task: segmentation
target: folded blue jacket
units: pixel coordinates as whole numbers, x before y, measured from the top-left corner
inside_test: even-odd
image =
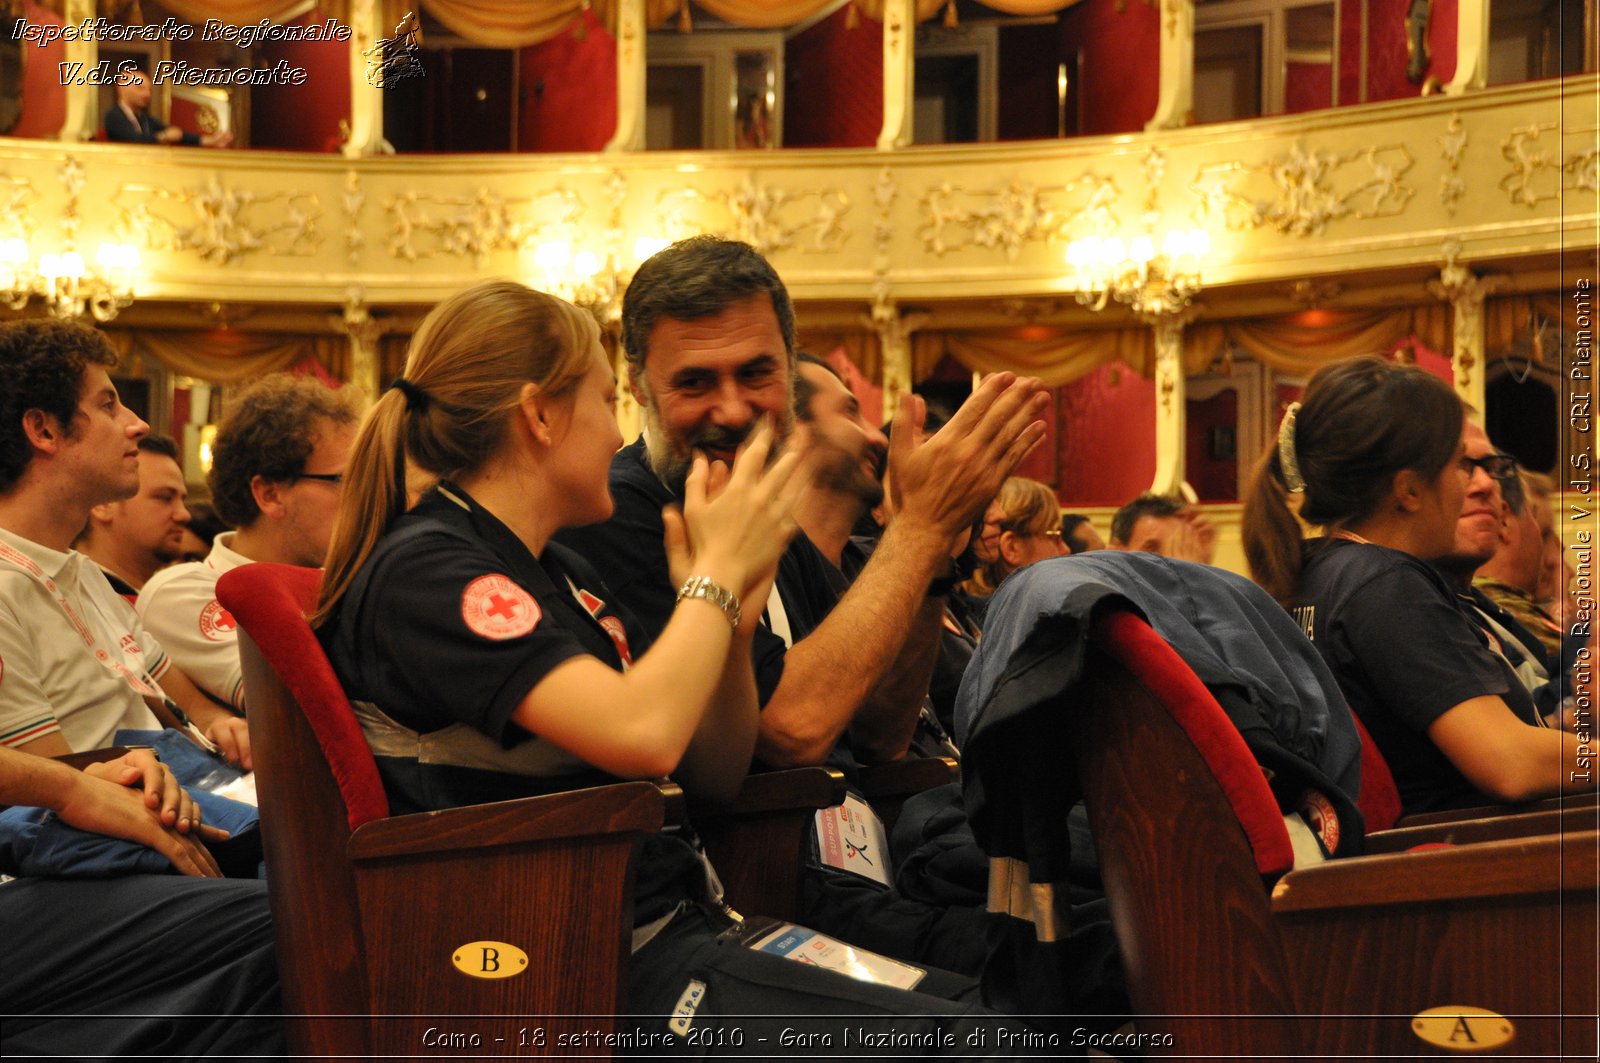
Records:
[[[160,853],[133,842],[67,826],[53,810],[18,805],[0,812],[0,873],[23,877],[106,878],[132,874],[177,873],[169,860]],[[205,753],[176,731],[169,731],[122,731],[116,737],[117,744],[156,746],[159,756],[200,805],[203,822],[229,831],[235,840],[255,830],[260,819],[256,807],[201,790],[199,786],[219,787],[240,777],[240,773]]]

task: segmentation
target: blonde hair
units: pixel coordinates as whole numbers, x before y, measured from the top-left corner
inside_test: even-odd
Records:
[[[1021,537],[1045,535],[1053,531],[1060,535],[1060,508],[1053,490],[1042,482],[1028,478],[1015,476],[1007,479],[1002,485],[995,499],[1003,514],[999,524],[1000,533],[1010,532]],[[985,580],[993,588],[1012,570],[997,549],[995,560],[983,566]]]
[[[360,428],[349,459],[338,516],[334,526],[313,626],[325,622],[393,519],[407,510],[407,470],[420,470],[433,480],[457,478],[476,471],[504,447],[511,413],[518,405],[524,384],[533,383],[546,395],[562,396],[575,388],[589,369],[600,331],[592,315],[558,298],[507,280],[484,281],[441,302],[428,314],[412,338],[402,378],[376,402]]]

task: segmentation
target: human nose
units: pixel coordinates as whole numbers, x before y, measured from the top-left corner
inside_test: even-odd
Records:
[[[738,428],[749,424],[754,418],[753,406],[744,396],[736,382],[728,381],[721,386],[716,394],[711,412],[712,422],[718,426]]]
[[[126,430],[129,439],[135,441],[143,438],[150,433],[150,425],[129,409],[128,413],[130,420]]]
[[[186,525],[190,523],[192,515],[182,500],[180,500],[176,503],[173,518],[179,524]]]

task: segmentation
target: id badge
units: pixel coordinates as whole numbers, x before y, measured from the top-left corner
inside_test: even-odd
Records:
[[[816,812],[815,826],[820,860],[824,866],[858,875],[887,887],[893,881],[884,825],[867,803],[853,794],[847,794],[842,804]]]
[[[797,962],[833,971],[859,981],[901,989],[911,989],[924,978],[927,971],[872,952],[849,945],[807,928],[784,922],[767,934],[749,943],[748,948]]]

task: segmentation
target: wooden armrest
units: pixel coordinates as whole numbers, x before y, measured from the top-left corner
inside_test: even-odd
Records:
[[[840,770],[821,767],[806,767],[774,771],[749,773],[737,794],[729,802],[721,803],[691,799],[690,803],[697,817],[713,818],[754,816],[800,809],[811,810],[831,807],[842,802],[846,792],[845,778]]]
[[[909,796],[957,780],[959,769],[957,762],[947,756],[908,759],[861,768],[858,773],[860,788],[869,800]]]
[[[1571,809],[1600,809],[1600,792],[1559,796],[1522,803],[1484,806],[1418,814],[1402,817],[1396,824],[1397,828],[1497,817],[1529,812]]]
[[[1574,833],[1597,828],[1597,810],[1593,808],[1566,808],[1474,819],[1400,827],[1367,835],[1365,839],[1366,855],[1401,852],[1419,844],[1442,843],[1459,845],[1548,834]]]
[[[816,810],[840,804],[846,795],[844,775],[836,769],[809,767],[751,774],[733,802],[696,812],[696,827],[723,883],[729,903],[740,911],[793,920],[800,916],[800,880],[813,831]]]
[[[51,758],[80,771],[89,765],[115,760],[125,755],[136,747],[120,746],[113,746],[61,755]]]
[[[1587,831],[1574,834],[1541,836],[1486,842],[1426,852],[1374,855],[1332,861],[1286,874],[1272,891],[1272,908],[1275,914],[1377,906],[1390,906],[1549,892],[1587,891],[1592,895],[1600,881],[1600,866],[1596,859],[1600,831]]]
[[[351,835],[348,851],[352,859],[361,860],[418,855],[627,832],[652,832],[682,820],[682,790],[670,782],[635,781],[529,798],[394,817],[365,823]]]

